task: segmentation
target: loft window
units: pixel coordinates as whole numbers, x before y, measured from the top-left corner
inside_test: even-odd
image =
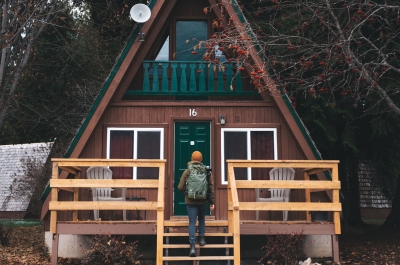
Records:
[[[221,183],[226,185],[228,181],[227,170],[227,165],[226,160],[277,160],[277,143],[276,128],[228,128],[221,130]],[[236,168],[234,171],[236,180],[250,180],[267,179],[269,178],[268,174],[269,170],[265,168]]]
[[[192,54],[193,48],[194,46],[198,45],[200,41],[208,40],[208,25],[207,21],[176,21],[176,53],[175,60],[180,61],[202,61],[202,55],[206,50],[204,46],[196,49],[197,54]]]
[[[107,159],[163,159],[163,128],[108,128],[107,133]],[[113,174],[113,178],[118,179],[158,179],[159,173],[158,168],[132,167],[134,168],[122,167],[112,168]]]
[[[155,61],[169,61],[169,36],[168,36],[165,41],[162,47],[156,57]]]

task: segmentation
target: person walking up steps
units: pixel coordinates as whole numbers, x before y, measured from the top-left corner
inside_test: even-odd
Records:
[[[211,170],[207,169],[205,165],[202,162],[202,155],[200,151],[195,151],[192,153],[191,160],[187,163],[188,167],[182,174],[178,188],[180,192],[185,193],[185,204],[186,202],[189,221],[189,240],[190,248],[189,257],[196,257],[196,251],[195,247],[196,241],[196,219],[198,219],[199,246],[203,246],[206,245],[204,234],[205,234],[205,219],[207,204],[208,200],[210,203],[210,209],[212,212],[215,208],[214,182],[211,174]]]

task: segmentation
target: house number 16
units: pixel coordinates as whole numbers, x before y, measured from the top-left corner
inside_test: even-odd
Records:
[[[189,116],[195,116],[193,117],[197,116],[197,113],[195,109],[189,109]]]

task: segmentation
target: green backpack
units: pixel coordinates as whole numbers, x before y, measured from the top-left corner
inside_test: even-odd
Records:
[[[189,173],[186,184],[186,195],[187,193],[189,199],[194,200],[206,200],[207,198],[208,185],[206,168],[207,167],[202,164],[189,164],[188,167]]]

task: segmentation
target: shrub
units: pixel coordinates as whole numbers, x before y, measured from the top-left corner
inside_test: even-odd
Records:
[[[99,235],[97,235],[89,239],[90,249],[86,251],[87,257],[83,259],[82,264],[107,264],[132,265],[141,264],[138,260],[140,256],[137,251],[137,241],[133,242],[125,242],[125,236]]]
[[[289,234],[267,235],[267,244],[262,248],[266,250],[264,255],[259,261],[260,263],[264,262],[264,264],[295,264],[299,260],[305,257],[303,250],[302,243],[304,239],[304,235],[301,233],[293,233]]]

